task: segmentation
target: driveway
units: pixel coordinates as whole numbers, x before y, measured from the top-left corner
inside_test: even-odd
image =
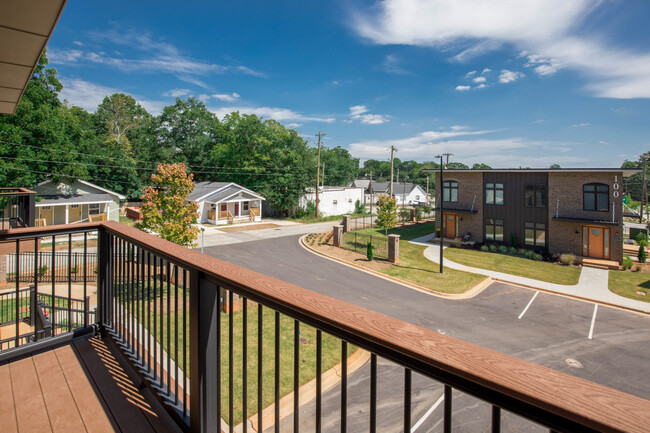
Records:
[[[450,300],[428,295],[326,259],[306,251],[298,244],[299,236],[287,236],[241,244],[223,245],[206,248],[207,254],[297,285],[485,347],[618,389],[650,400],[648,361],[650,357],[650,316],[643,315],[558,296],[500,283],[493,284],[476,297],[465,300]],[[381,414],[386,432],[402,417],[400,385],[403,380],[402,369],[390,365],[382,367],[386,373],[380,376],[388,395]],[[367,428],[367,369],[363,368],[350,378],[349,401],[358,402],[353,405],[355,416],[349,418],[350,431],[357,431],[352,426]],[[478,422],[478,414],[489,413],[489,406],[459,392],[454,392],[455,412],[466,414],[459,417],[460,431],[484,431],[486,426]],[[413,416],[414,424],[432,408],[441,394],[440,385],[425,378],[414,379]],[[340,402],[337,389],[324,396],[324,414],[328,414],[325,423],[335,430]],[[441,407],[432,410],[417,431],[438,431]],[[515,430],[535,431],[536,427],[515,420],[508,424]],[[310,406],[306,405],[301,411],[301,423],[311,423]],[[572,367],[566,360],[577,360],[582,367]]]

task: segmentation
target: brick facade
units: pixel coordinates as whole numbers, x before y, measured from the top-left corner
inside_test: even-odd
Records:
[[[482,215],[483,199],[483,174],[480,170],[476,172],[465,172],[461,173],[447,172],[443,174],[445,181],[458,181],[458,203],[444,202],[445,214],[455,213],[459,216],[458,227],[458,236],[471,232],[471,240],[477,242],[483,242],[483,219]],[[436,200],[442,200],[441,189],[439,183],[439,177],[436,176],[435,186],[436,196]],[[471,209],[473,204],[478,213],[454,212],[452,208],[466,209],[467,210]],[[441,221],[439,211],[436,211],[436,221]],[[436,208],[440,204],[436,202]]]

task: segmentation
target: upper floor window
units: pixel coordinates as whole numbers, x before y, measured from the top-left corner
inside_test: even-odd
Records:
[[[503,205],[504,196],[503,185],[502,183],[486,183],[485,196],[485,204]]]
[[[458,202],[458,181],[443,181],[443,201]]]
[[[524,201],[525,207],[533,207],[542,208],[546,207],[547,198],[546,185],[542,184],[534,184],[532,185],[527,185],[526,187]]]
[[[593,183],[583,185],[583,210],[600,211],[608,211],[609,207],[609,186],[605,184],[599,184]]]

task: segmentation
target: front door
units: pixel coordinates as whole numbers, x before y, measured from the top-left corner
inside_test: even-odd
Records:
[[[234,216],[239,216],[239,203],[237,203],[239,202],[235,203],[235,212]]]
[[[585,256],[596,258],[602,258],[606,259],[609,258],[609,229],[601,226],[585,226],[583,229],[583,244],[584,242],[583,252]]]
[[[452,239],[456,237],[456,222],[457,216],[453,214],[446,214],[445,217],[445,233],[444,237]]]

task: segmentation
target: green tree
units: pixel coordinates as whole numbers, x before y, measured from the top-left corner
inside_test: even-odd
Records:
[[[193,175],[186,172],[186,167],[184,163],[178,164],[160,164],[157,169],[157,173],[150,176],[154,186],[145,188],[142,197],[143,202],[141,208],[142,220],[139,224],[140,228],[153,231],[160,237],[183,246],[194,247],[199,230],[194,224],[198,217],[197,213],[198,205],[194,202],[187,202],[187,197],[194,189]]]
[[[321,147],[321,163],[324,168],[325,184],[335,186],[347,186],[354,179],[359,168],[359,159],[352,157],[347,149],[338,146],[333,148]],[[316,147],[312,150],[316,153]]]
[[[372,242],[369,240],[367,244],[367,259],[370,261],[374,260],[373,259],[373,249]]]
[[[386,235],[388,230],[396,226],[398,221],[396,201],[394,197],[382,195],[379,199],[379,204],[377,210],[377,227],[385,229]]]
[[[638,259],[640,263],[645,263],[646,261],[646,255],[645,248],[642,244],[639,248],[638,255]]]
[[[98,126],[98,135],[106,134],[105,144],[123,150],[127,155],[131,155],[131,148],[130,133],[137,128],[140,123],[145,121],[149,114],[132,96],[121,93],[116,93],[110,96],[106,96],[103,101],[98,107],[95,118]]]
[[[472,167],[473,170],[488,170],[492,169],[492,167],[484,163],[474,163]]]
[[[561,168],[560,164],[554,163],[556,164],[553,164],[548,168],[553,169],[559,169]]]

